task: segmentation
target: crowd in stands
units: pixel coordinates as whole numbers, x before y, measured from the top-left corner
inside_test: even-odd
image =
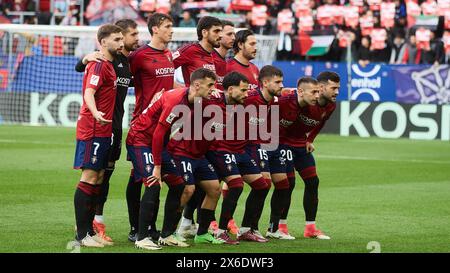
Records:
[[[450,33],[445,29],[450,29],[450,0],[272,0],[220,0],[216,1],[170,0],[111,0],[132,6],[143,19],[154,12],[167,12],[175,19],[176,27],[195,27],[198,20],[202,15],[207,14],[234,21],[237,27],[246,27],[258,34],[271,35],[279,35],[280,39],[277,56],[278,60],[302,60],[345,61],[349,58],[363,66],[373,62],[396,64],[450,64]],[[101,3],[106,0],[85,0],[81,6],[78,1],[64,0],[3,0],[0,5],[2,15],[14,23],[76,25],[89,24],[89,18],[80,18],[81,13],[86,15],[86,10],[91,2]],[[331,44],[326,44],[328,50],[326,54],[312,56],[306,52],[305,47],[310,45],[316,36],[332,35],[334,39],[330,40]],[[36,15],[24,16],[22,20],[15,12],[36,12]]]

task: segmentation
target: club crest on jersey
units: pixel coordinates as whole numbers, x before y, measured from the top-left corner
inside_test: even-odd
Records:
[[[91,162],[92,164],[96,164],[97,160],[97,156],[93,156],[91,160]]]

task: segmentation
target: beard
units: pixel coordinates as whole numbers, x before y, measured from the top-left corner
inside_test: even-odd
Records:
[[[119,56],[121,50],[108,49],[108,52],[115,58]]]

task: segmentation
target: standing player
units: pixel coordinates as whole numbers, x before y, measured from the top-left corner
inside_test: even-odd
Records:
[[[281,111],[280,118],[280,147],[282,154],[286,156],[287,164],[287,172],[292,174],[294,167],[302,178],[305,184],[303,203],[305,213],[306,223],[304,234],[305,238],[329,239],[331,238],[315,227],[315,222],[318,206],[318,190],[319,180],[317,176],[314,158],[312,154],[314,150],[313,141],[333,112],[336,106],[335,103],[340,85],[340,78],[336,73],[327,71],[319,74],[318,81],[311,78],[301,78],[298,83],[298,91],[281,99],[280,104]],[[306,102],[310,101],[311,103],[303,103],[303,105],[295,105],[291,96],[300,96],[301,93]],[[290,194],[285,207],[285,211],[289,210],[290,200]],[[317,94],[312,97],[311,93]],[[313,103],[315,99],[318,103]]]
[[[162,90],[169,90],[173,88],[174,76],[174,66],[171,54],[167,47],[172,38],[173,32],[173,19],[168,15],[160,13],[155,13],[148,18],[148,29],[152,37],[151,42],[141,47],[132,53],[129,58],[131,72],[134,77],[134,81],[136,100],[135,109],[133,113],[133,119],[140,115],[144,109],[146,109],[155,95]],[[126,195],[129,215],[130,229],[128,240],[135,242],[136,236],[138,230],[139,212],[141,196],[142,181],[134,179],[134,174],[132,169],[127,187]],[[156,240],[159,236],[153,219],[151,225],[151,230],[152,238]],[[156,205],[154,215],[158,214],[159,205]]]
[[[220,41],[220,47],[213,50],[212,55],[214,60],[216,72],[218,78],[216,86],[219,90],[224,90],[222,84],[224,76],[227,74],[227,67],[226,56],[229,50],[233,48],[234,43],[235,39],[235,33],[234,24],[231,22],[226,20],[222,20],[223,28],[223,35]],[[234,218],[229,221],[228,229],[232,234],[236,235],[238,231],[238,228],[235,223]],[[213,231],[217,231],[218,225],[216,220],[211,222],[211,227],[210,227]],[[224,197],[228,192],[227,184],[223,183],[222,192]]]
[[[116,86],[117,78],[112,62],[120,53],[123,48],[123,39],[122,28],[108,24],[100,27],[97,33],[97,38],[101,46],[101,52],[108,61],[92,62],[87,66],[83,81],[83,102],[77,123],[77,144],[74,163],[74,169],[82,169],[80,181],[75,192],[74,201],[77,232],[76,238],[82,246],[95,247],[100,247],[113,244],[94,233],[92,225],[95,213],[95,209],[100,192],[100,188],[108,161],[108,154],[111,146],[112,128],[112,121],[117,90]]]
[[[236,33],[235,41],[233,47],[235,55],[233,59],[227,61],[227,73],[234,71],[240,72],[241,73],[248,78],[250,86],[248,87],[251,89],[255,89],[259,86],[258,77],[259,73],[259,69],[251,61],[256,57],[257,49],[257,41],[255,36],[252,31],[248,30],[241,30]]]
[[[206,196],[200,209],[198,218],[199,226],[195,240],[196,243],[204,243],[221,244],[224,242],[216,239],[206,231],[211,221],[214,216],[214,212],[220,195],[220,185],[212,165],[205,159],[204,155],[208,146],[206,141],[203,138],[199,140],[192,138],[191,139],[171,140],[168,145],[168,151],[173,157],[180,170],[187,185],[193,185],[195,182],[206,191]],[[204,99],[210,96],[214,87],[216,76],[210,69],[200,68],[191,74],[190,82],[191,84],[189,88],[176,89],[164,94],[161,103],[161,115],[157,116],[159,121],[153,133],[152,147],[154,162],[152,181],[158,182],[161,178],[161,167],[165,137],[176,120],[180,118],[179,106],[189,106],[189,112],[181,115],[190,115],[185,118],[182,131],[187,130],[189,125],[193,135],[197,128],[193,128],[194,122],[194,104],[199,103],[194,101],[195,97],[200,97]],[[182,217],[180,212],[178,217]]]
[[[220,90],[224,90],[222,86],[223,79],[227,72],[227,67],[226,56],[229,50],[233,48],[233,46],[235,39],[235,33],[234,24],[231,22],[226,20],[222,20],[223,29],[222,33],[223,33],[222,37],[220,41],[220,47],[213,49],[212,54],[215,66],[216,74],[218,78],[217,80],[216,87]]]
[[[93,225],[94,230],[99,236],[108,241],[112,242],[112,240],[105,232],[105,226],[103,216],[103,210],[109,191],[109,181],[115,168],[115,162],[120,158],[122,142],[122,124],[124,112],[124,102],[132,79],[127,56],[128,57],[130,53],[138,48],[138,35],[137,24],[132,20],[124,19],[116,22],[115,25],[123,28],[124,46],[120,54],[115,57],[112,63],[117,77],[117,94],[115,102],[112,126],[113,141],[108,158],[108,165],[105,171],[101,186],[99,203],[97,205]],[[76,64],[76,71],[80,72],[84,71],[88,62],[93,61],[106,61],[102,53],[98,51],[87,55]]]
[[[219,48],[223,30],[222,21],[217,18],[209,16],[204,16],[199,21],[197,27],[197,34],[199,42],[185,45],[172,54],[173,56],[175,68],[181,67],[184,80],[186,86],[190,86],[190,76],[192,72],[199,68],[206,68],[216,73],[215,65],[212,53],[214,48]],[[189,200],[189,204],[185,208],[183,217],[177,234],[184,236],[186,232],[194,236],[196,227],[193,223],[193,214],[204,194],[201,190],[195,190],[195,185],[187,185],[181,201],[183,205]]]

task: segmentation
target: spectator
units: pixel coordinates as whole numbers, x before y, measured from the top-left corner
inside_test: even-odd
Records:
[[[180,21],[180,14],[182,14],[183,10],[181,5],[180,0],[170,0],[171,9],[170,10],[170,14],[174,21],[175,21],[173,25],[178,26]]]
[[[392,64],[398,64],[407,63],[404,60],[405,53],[407,46],[406,44],[404,32],[400,31],[395,34],[395,37],[393,43],[391,47],[391,53],[389,63]]]
[[[444,63],[445,55],[443,42],[435,37],[435,34],[432,30],[431,35],[430,46],[427,48],[423,49],[419,49],[420,59],[420,64],[432,64],[436,65]]]
[[[358,47],[357,56],[358,64],[363,67],[364,67],[370,63],[371,57],[370,45],[371,45],[370,37],[368,36],[364,36],[361,40],[361,44],[359,48]]]
[[[420,58],[416,60],[418,51],[416,45],[416,40],[415,33],[412,33],[409,37],[409,39],[407,43],[406,44],[406,50],[405,55],[403,61],[403,63],[411,64],[415,64],[420,62]]]
[[[190,12],[188,11],[184,11],[182,15],[183,16],[183,20],[180,21],[179,26],[180,27],[196,27],[196,23],[194,19],[192,17]]]

